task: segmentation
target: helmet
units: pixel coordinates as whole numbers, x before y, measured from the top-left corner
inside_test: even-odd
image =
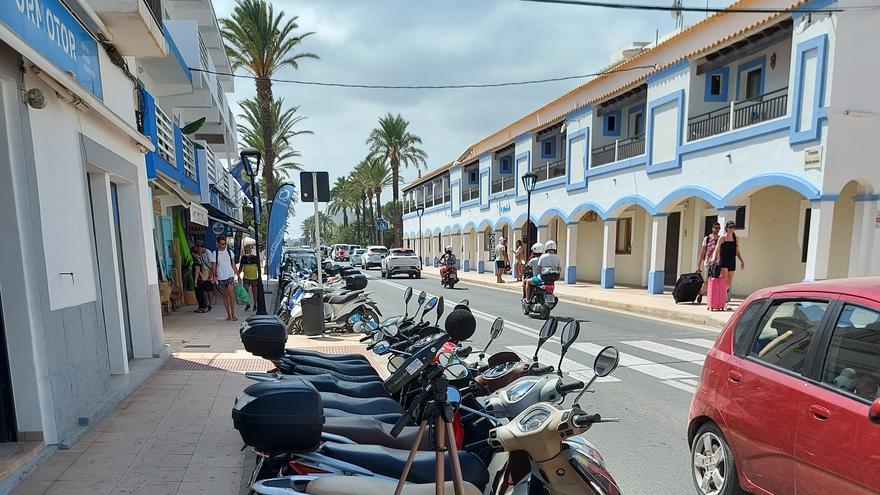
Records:
[[[557,246],[556,242],[552,240],[548,240],[544,245],[544,249],[547,250],[556,250]]]
[[[540,243],[534,243],[531,248],[532,252],[538,254],[542,254],[544,251],[544,247],[545,246]]]
[[[450,254],[452,254],[453,250],[452,246],[446,246],[445,249],[445,253]]]

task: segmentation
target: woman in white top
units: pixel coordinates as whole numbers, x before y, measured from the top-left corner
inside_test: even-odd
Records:
[[[240,280],[240,272],[234,260],[234,253],[227,246],[227,240],[225,236],[219,236],[217,239],[217,250],[215,255],[216,263],[216,269],[215,282],[223,296],[224,304],[227,314],[227,321],[238,321],[235,315],[236,303],[234,291],[236,280]]]

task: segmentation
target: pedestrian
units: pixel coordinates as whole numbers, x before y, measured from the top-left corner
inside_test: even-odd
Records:
[[[521,282],[523,278],[523,272],[525,261],[525,251],[522,240],[517,240],[515,245],[514,254],[516,277],[516,282]]]
[[[239,261],[242,277],[243,285],[250,295],[254,310],[257,310],[257,286],[261,283],[260,279],[258,261],[257,256],[253,254],[253,244],[246,244],[243,248],[244,252]],[[246,312],[252,307],[249,303],[245,308]]]
[[[732,283],[736,269],[736,259],[740,259],[740,268],[744,270],[744,262],[740,252],[737,238],[735,232],[735,223],[729,220],[725,225],[725,232],[719,239],[712,259],[720,265],[721,276],[725,281],[727,296],[727,309],[730,310],[731,291]]]
[[[206,311],[212,311],[213,307],[213,296],[215,289],[214,281],[216,277],[216,266],[214,254],[211,250],[206,249],[202,240],[197,240],[196,243],[200,258],[200,268],[203,274],[200,276],[202,292],[205,299]]]
[[[193,260],[192,271],[193,283],[193,287],[198,304],[198,308],[194,312],[203,313],[207,312],[207,306],[204,291],[202,284],[202,259],[197,245],[190,246],[190,253]]]
[[[235,292],[235,284],[237,279],[241,279],[239,269],[234,260],[234,254],[231,249],[227,245],[227,240],[225,236],[219,236],[217,239],[217,251],[215,254],[216,263],[215,282],[222,295],[227,315],[227,321],[238,321],[235,312],[236,307]]]
[[[509,266],[509,257],[505,237],[500,237],[495,248],[495,258],[496,280],[497,283],[504,283],[502,276]]]
[[[703,297],[706,293],[708,285],[709,267],[712,262],[718,240],[720,236],[721,225],[716,222],[713,226],[710,234],[704,237],[701,243],[701,247],[697,262],[696,272],[704,275],[705,277],[695,303],[700,304]]]

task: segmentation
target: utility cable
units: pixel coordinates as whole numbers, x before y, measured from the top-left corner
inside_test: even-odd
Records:
[[[613,9],[673,12],[722,13],[776,14],[789,13],[807,14],[812,13],[824,13],[828,14],[849,11],[880,9],[880,4],[876,5],[851,6],[832,8],[823,8],[813,9],[805,7],[781,9],[777,8],[738,8],[716,7],[690,7],[653,4],[638,4],[600,1],[594,0],[520,0],[522,1],[538,3],[573,5]]]
[[[317,86],[348,88],[373,89],[405,89],[409,90],[432,89],[453,89],[492,88],[540,84],[586,78],[619,72],[625,72],[637,70],[650,70],[655,69],[657,65],[642,65],[587,74],[530,80],[493,83],[440,84],[434,85],[401,85],[379,84],[343,83],[274,78],[267,78],[274,83],[286,83]],[[250,74],[238,74],[230,72],[214,71],[196,68],[189,68],[190,71],[200,72],[231,77],[257,80],[258,78]]]

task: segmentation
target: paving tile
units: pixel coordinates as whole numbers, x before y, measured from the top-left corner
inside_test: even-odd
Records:
[[[244,459],[242,453],[238,452],[234,453],[224,453],[216,451],[208,454],[194,455],[189,465],[190,468],[210,468],[214,467],[225,468],[240,468],[244,466]]]
[[[120,485],[124,484],[127,485],[146,484],[172,482],[179,482],[183,480],[186,469],[186,465],[174,467],[161,467],[141,465],[142,466],[131,466],[125,473],[119,482]]]
[[[119,483],[110,493],[110,495],[175,495],[178,493],[180,482],[151,482],[149,483]]]
[[[180,483],[179,489],[176,495],[238,495],[240,488],[238,483],[230,484],[232,483],[202,482],[185,482]]]
[[[169,468],[181,467],[185,468],[189,463],[192,456],[183,454],[161,454],[141,453],[132,461],[132,467],[146,467]]]
[[[186,471],[183,478],[183,482],[200,481],[218,483],[226,483],[232,485],[238,484],[242,476],[243,468],[236,468],[222,467],[218,468],[204,467],[189,467]]]
[[[146,443],[144,440],[140,442],[93,442],[85,451],[85,453],[98,453],[115,454],[119,453],[126,454],[137,454],[143,449]]]
[[[55,481],[45,481],[33,479],[29,478],[19,483],[10,493],[10,495],[44,495]]]
[[[107,465],[90,465],[77,467],[75,464],[59,476],[59,481],[84,481],[107,482],[111,483],[111,487],[123,477],[129,466]],[[82,455],[88,455],[87,453]]]
[[[103,479],[90,479],[92,480],[68,481],[58,481],[52,484],[46,492],[46,495],[109,495],[116,484],[116,480],[111,481]]]
[[[76,460],[82,454],[77,452],[60,451],[54,453],[45,461],[32,473],[28,476],[27,480],[44,481],[54,481],[59,479],[62,473],[68,469]]]

